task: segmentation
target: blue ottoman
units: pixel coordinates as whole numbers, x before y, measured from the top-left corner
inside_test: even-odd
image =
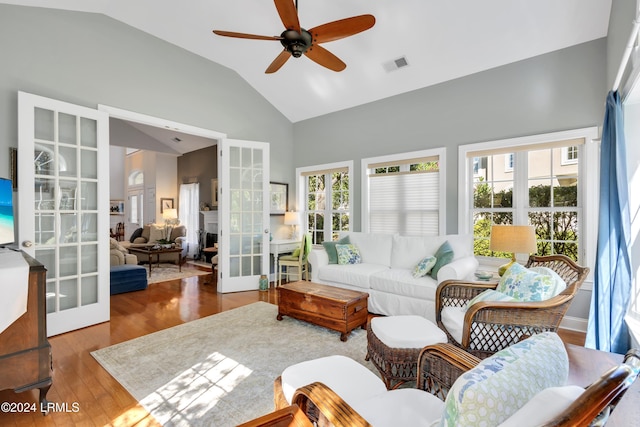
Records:
[[[147,269],[143,266],[131,264],[123,264],[125,265],[111,266],[110,273],[110,294],[112,295],[127,292],[146,289],[148,287],[147,276]]]

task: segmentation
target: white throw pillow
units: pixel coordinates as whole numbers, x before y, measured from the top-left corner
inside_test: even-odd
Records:
[[[566,282],[553,270],[549,268],[545,267],[532,267],[528,270],[541,274],[548,275],[552,277],[554,281],[554,285],[550,291],[552,297],[557,295],[566,289]]]
[[[158,241],[159,240],[165,239],[166,234],[165,233],[166,229],[163,225],[159,225],[153,224],[151,225],[150,226],[150,232],[149,243],[154,243]]]
[[[467,311],[469,307],[478,302],[482,301],[509,302],[519,301],[512,297],[501,292],[496,291],[491,289],[487,289],[475,297],[468,301],[464,308],[464,311]]]
[[[434,256],[427,256],[420,261],[414,268],[412,273],[414,278],[417,278],[425,276],[429,273],[435,264],[436,264],[437,260]]]

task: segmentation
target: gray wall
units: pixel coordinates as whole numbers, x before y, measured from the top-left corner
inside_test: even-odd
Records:
[[[458,145],[598,125],[602,122],[606,89],[606,38],[587,43],[419,90],[321,117],[300,122],[294,124],[294,137],[297,143],[294,162],[297,167],[346,160],[355,160],[355,196],[353,202],[355,217],[351,220],[357,232],[361,227],[360,160],[367,157],[439,147],[447,147],[447,218],[446,229],[449,234],[457,232],[458,169],[457,165]]]
[[[1,4],[0,9],[0,51],[3,57],[0,72],[0,153],[8,153],[8,147],[17,147],[17,91],[24,91],[93,108],[103,104],[225,133],[232,138],[264,141],[271,143],[272,180],[292,182],[295,170],[291,168],[293,152],[292,124],[278,111],[233,71],[103,15]],[[0,176],[9,176],[8,160],[0,162]]]

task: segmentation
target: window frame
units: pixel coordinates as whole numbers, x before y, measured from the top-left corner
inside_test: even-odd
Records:
[[[369,188],[368,165],[375,163],[397,162],[406,162],[407,160],[431,157],[438,157],[439,167],[439,216],[438,225],[439,231],[438,235],[442,235],[446,234],[446,147],[440,147],[431,149],[365,158],[361,159],[361,223],[363,232],[369,232]]]
[[[591,267],[590,275],[592,277],[595,263],[595,249],[597,242],[598,208],[599,169],[599,133],[597,127],[584,128],[541,134],[461,145],[458,154],[459,191],[458,198],[458,233],[463,234],[473,234],[473,158],[467,158],[468,153],[477,151],[492,150],[549,144],[558,141],[574,139],[584,139],[583,156],[580,160],[579,165],[580,184],[578,197],[581,201],[582,219],[580,226],[581,236],[579,243],[579,263]],[[481,264],[489,266],[497,266],[504,262],[504,258],[488,257],[481,256],[477,257]],[[514,183],[515,189],[526,192],[526,186],[526,182]],[[516,210],[514,214],[514,220],[525,211],[519,212],[520,207],[513,206]],[[525,187],[516,189],[518,185]]]
[[[348,198],[349,196],[349,206],[346,212],[349,217],[348,231],[352,231],[353,227],[353,196],[354,192],[353,185],[353,161],[337,162],[296,168],[297,185],[296,186],[296,203],[303,217],[302,226],[305,233],[309,231],[307,201],[307,193],[306,176],[315,172],[325,172],[325,174],[332,170],[342,169],[346,168],[349,181]],[[331,236],[333,232],[331,225],[332,225],[331,217],[333,210],[330,203],[327,203],[324,211],[325,213],[324,227],[323,229],[325,236]],[[332,201],[331,186],[326,186],[327,195],[326,200]]]

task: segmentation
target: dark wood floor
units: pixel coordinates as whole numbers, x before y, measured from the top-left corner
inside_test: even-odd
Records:
[[[264,301],[276,304],[276,293],[272,288],[267,292],[254,291],[226,294],[218,294],[211,275],[206,275],[154,284],[146,290],[111,296],[111,321],[50,338],[54,364],[53,384],[48,395],[49,400],[58,404],[61,410],[51,412],[46,417],[37,412],[8,413],[0,411],[0,426],[158,426],[157,422],[144,410],[130,394],[101,367],[89,353],[95,350],[197,319],[258,301]],[[0,402],[8,402],[33,405],[37,400],[36,391],[30,391],[17,394],[10,390],[0,391]],[[562,331],[561,335],[566,342],[583,345],[584,334]]]

